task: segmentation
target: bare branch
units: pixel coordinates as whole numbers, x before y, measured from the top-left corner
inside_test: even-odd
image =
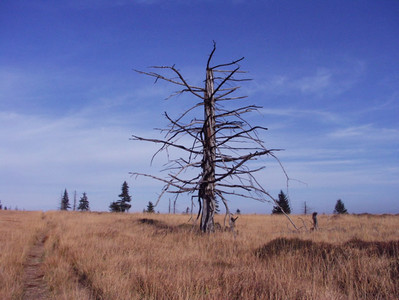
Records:
[[[213,55],[216,50],[216,43],[217,42],[213,41],[213,48],[208,58],[207,65],[207,69],[211,68],[209,66],[212,59]]]
[[[155,83],[160,79],[182,86],[185,86],[189,92],[190,92],[194,95],[202,99],[203,99],[203,96],[197,93],[204,91],[203,90],[202,88],[201,88],[189,85],[187,83],[183,77],[178,70],[177,71],[174,67],[164,66],[154,66],[151,68],[165,69],[169,69],[175,72],[178,76],[181,81],[181,82],[168,78],[157,73],[151,72],[146,72],[138,70],[134,70],[135,72],[153,77],[157,78],[156,79]]]
[[[213,67],[210,69],[217,69],[221,67],[231,66],[232,65],[236,65],[238,62],[242,61],[245,57],[241,57],[241,58],[236,60],[229,63],[224,64],[220,64]]]
[[[131,140],[148,141],[148,142],[159,143],[169,146],[172,146],[186,151],[192,153],[197,154],[201,154],[202,152],[193,150],[185,147],[185,146],[177,144],[172,143],[167,141],[155,139],[149,139],[133,135],[132,134],[132,138],[129,139]]]

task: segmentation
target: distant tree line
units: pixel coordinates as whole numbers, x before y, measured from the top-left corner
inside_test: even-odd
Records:
[[[122,191],[119,197],[120,199],[111,203],[109,206],[110,212],[128,212],[131,207],[131,197],[129,194],[129,187],[126,181],[122,185]],[[90,205],[86,191],[85,193],[84,191],[78,203],[76,203],[76,190],[75,192],[73,206],[73,210],[86,211],[90,211]],[[60,206],[60,210],[67,211],[71,208],[71,204],[68,192],[66,188],[61,197]],[[149,206],[150,211],[153,210],[153,205],[151,202],[152,210]]]
[[[6,207],[8,206],[3,206],[1,199],[0,202],[0,210],[12,210],[12,207],[10,206]],[[15,206],[14,210],[18,211],[19,210],[17,206]]]
[[[87,196],[86,192],[83,192],[83,194],[81,198],[80,199],[77,209],[81,211],[89,211],[90,209],[89,201]],[[71,206],[67,189],[65,189],[62,198],[61,196],[60,210],[67,211],[71,208]],[[76,210],[76,191],[75,193],[73,210]]]
[[[286,215],[291,213],[291,209],[289,200],[282,190],[281,190],[279,194],[278,195],[278,200],[276,201],[276,205],[273,207],[272,214],[283,214],[283,211]],[[342,200],[338,199],[335,205],[335,207],[333,213],[336,214],[346,214],[348,213]],[[310,209],[306,203],[306,200],[304,203],[303,211],[305,215],[309,213],[310,213]]]
[[[122,191],[119,197],[120,199],[111,203],[109,206],[110,212],[128,212],[131,207],[131,197],[129,193],[129,187],[126,181],[122,185]],[[282,190],[278,195],[278,199],[275,206],[273,207],[272,214],[283,214],[283,210],[287,214],[291,214],[291,209],[290,202],[288,198]],[[83,192],[81,197],[77,206],[77,210],[82,211],[90,211],[90,204],[86,192]],[[65,189],[61,198],[60,210],[68,211],[71,207],[71,206],[67,189]],[[333,213],[336,214],[349,214],[342,200],[338,199],[335,205]],[[149,201],[147,207],[142,212],[149,213],[155,213],[155,206],[153,202]],[[311,212],[305,201],[304,204],[304,211],[303,211],[305,215]],[[0,199],[0,210],[8,210],[12,208],[4,206]],[[241,214],[240,208],[235,211],[237,215]],[[183,213],[189,214],[189,208],[188,208]],[[74,203],[74,211],[76,207],[76,203]],[[19,210],[16,206],[14,210]],[[76,191],[75,193],[75,199],[76,197]]]
[[[128,212],[131,207],[131,201],[132,197],[129,193],[129,186],[125,180],[122,185],[121,192],[118,196],[120,198],[116,201],[112,201],[108,209],[112,212]],[[276,203],[272,210],[272,214],[291,214],[291,207],[289,199],[285,193],[281,189]],[[82,211],[90,211],[90,204],[86,192],[83,192],[76,209]],[[61,198],[60,210],[70,210],[71,206],[67,189],[65,189]],[[335,205],[333,213],[336,214],[347,214],[348,212],[342,200],[338,199]],[[155,213],[155,206],[152,201],[149,201],[143,212],[148,213]],[[303,208],[303,213],[306,215],[312,212],[305,200]],[[4,206],[0,200],[0,210],[5,209],[3,210],[11,209]],[[73,209],[74,211],[76,207],[76,190]],[[240,208],[235,211],[237,215],[241,214]],[[188,215],[189,211],[188,206],[184,213]],[[18,208],[14,209],[18,211]],[[216,209],[217,213],[218,209]]]

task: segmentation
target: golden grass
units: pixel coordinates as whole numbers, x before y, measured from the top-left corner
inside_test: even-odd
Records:
[[[24,268],[23,264],[26,260],[26,256],[29,250],[33,245],[38,234],[45,226],[42,212],[34,212],[28,213],[16,211],[8,211],[0,210],[0,299],[19,299],[22,297],[23,287],[22,277]]]
[[[374,299],[397,299],[399,292],[399,231],[399,216],[319,216],[320,231],[314,232],[307,231],[295,232],[283,216],[257,215],[241,215],[236,223],[237,237],[229,232],[219,232],[209,235],[200,234],[189,225],[187,216],[181,215],[56,212],[39,213],[21,212],[0,212],[1,231],[0,282],[6,282],[6,286],[0,285],[0,299],[18,299],[22,293],[19,277],[24,256],[39,229],[49,232],[45,247],[44,265],[46,273],[45,277],[52,299],[346,299],[351,298]],[[292,216],[297,225],[310,227],[310,216]],[[218,216],[218,221],[223,225],[223,216]],[[16,228],[12,223],[19,222]]]

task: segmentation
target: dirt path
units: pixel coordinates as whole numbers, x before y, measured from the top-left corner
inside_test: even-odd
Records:
[[[27,256],[27,259],[24,265],[24,273],[23,277],[24,287],[24,294],[23,299],[26,300],[36,299],[37,300],[44,299],[48,299],[48,288],[46,283],[44,279],[44,272],[42,266],[44,254],[44,244],[47,239],[47,234],[43,231],[37,238],[36,242],[30,250]]]

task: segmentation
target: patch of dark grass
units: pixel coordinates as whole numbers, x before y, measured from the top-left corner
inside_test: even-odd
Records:
[[[399,288],[399,241],[386,241],[388,242],[377,241],[369,242],[358,239],[353,239],[339,245],[334,245],[329,243],[315,242],[308,240],[302,240],[298,238],[278,238],[255,250],[255,255],[267,263],[277,258],[282,259],[287,256],[301,257],[301,260],[296,261],[292,264],[293,272],[298,273],[307,269],[317,270],[319,277],[319,284],[323,285],[335,285],[343,294],[359,299],[391,299],[391,295],[398,294]]]
[[[153,219],[145,218],[143,218],[138,220],[140,223],[145,224],[151,225],[157,228],[162,229],[166,229],[170,227],[169,225],[161,221]]]
[[[285,238],[278,238],[274,240],[259,248],[255,251],[255,255],[260,258],[267,258],[269,257],[283,255],[290,252],[297,252],[302,256],[306,256],[310,258],[315,257],[320,257],[323,259],[332,258],[336,258],[339,256],[346,256],[344,250],[339,247],[326,243],[318,243],[308,240],[304,240],[297,238],[293,238],[289,239]]]
[[[156,234],[178,233],[187,232],[195,232],[199,231],[194,225],[185,223],[184,224],[180,224],[176,226],[170,225],[164,222],[158,220],[146,218],[143,218],[138,220],[141,224],[144,224],[152,226],[156,229]]]
[[[76,264],[73,264],[72,267],[74,273],[77,278],[78,284],[79,284],[81,288],[85,289],[90,292],[91,298],[91,299],[100,300],[105,299],[104,294],[102,290],[94,287],[93,283],[89,276],[83,271],[78,268]]]
[[[353,249],[357,249],[365,252],[369,255],[376,255],[380,257],[382,256],[393,257],[399,257],[399,241],[389,241],[385,242],[381,241],[374,241],[370,242],[357,239],[352,239],[343,244],[343,247],[345,247]]]
[[[299,252],[303,255],[325,257],[331,254],[345,256],[351,250],[356,249],[361,251],[370,256],[375,255],[381,257],[381,256],[392,257],[399,257],[399,241],[389,241],[385,242],[379,241],[375,241],[369,242],[358,239],[352,239],[340,245],[335,245],[327,243],[315,242],[308,240],[304,240],[297,238],[277,238],[264,245],[256,250],[255,255],[260,258],[264,258],[272,256],[282,255],[286,253],[295,251]]]

